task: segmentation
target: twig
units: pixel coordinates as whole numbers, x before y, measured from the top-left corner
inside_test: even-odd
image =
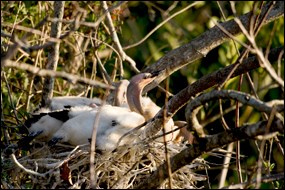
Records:
[[[220,114],[220,113],[213,116],[210,118],[206,118],[205,120],[201,121],[202,128],[203,127],[204,127],[208,125],[208,124],[213,122],[218,119],[220,119]],[[223,111],[223,115],[224,115],[234,110],[235,110],[235,106],[230,106],[232,107],[227,108]],[[241,104],[238,105],[241,106]]]
[[[256,184],[255,188],[260,188],[261,182],[262,168],[264,161],[263,157],[265,146],[265,139],[264,139],[261,141],[259,155],[257,165],[257,169]],[[267,135],[269,133],[271,124],[273,120],[277,110],[275,105],[273,105],[272,111],[271,111],[269,119],[267,124],[266,127],[265,135]]]
[[[22,123],[21,122],[19,118],[18,117],[17,112],[15,106],[13,102],[14,102],[12,98],[11,93],[10,87],[6,76],[5,72],[2,72],[1,70],[1,78],[3,77],[5,81],[9,97],[11,106],[13,110],[13,112],[15,116],[17,123],[18,124]]]
[[[250,105],[256,109],[260,112],[265,112],[269,114],[271,113],[273,108],[269,106],[264,102],[261,101],[246,93],[238,91],[230,90],[214,90],[208,93],[202,94],[200,96],[189,102],[186,108],[186,111],[185,115],[188,122],[188,127],[190,122],[191,123],[192,114],[193,110],[202,105],[203,103],[220,98],[225,99],[233,99],[238,101],[246,105]],[[284,110],[284,104],[279,105],[281,106],[276,107],[278,113],[279,112]]]
[[[231,38],[224,34],[218,26],[215,26],[202,34],[190,42],[175,49],[170,51],[161,58],[155,63],[149,66],[141,72],[150,72],[159,70],[161,71],[159,76],[157,76],[155,80],[144,88],[143,93],[145,93],[157,86],[157,85],[171,74],[183,67],[183,66],[188,65],[201,58],[206,56],[208,52],[218,46],[227,41]],[[263,24],[269,23],[283,16],[284,14],[284,2],[278,0],[266,18]],[[230,20],[221,24],[222,28],[223,28],[231,34],[235,36],[241,33],[241,31],[237,25],[234,20]],[[246,27],[248,26],[251,12],[247,13],[238,17]],[[261,16],[265,14],[267,9],[270,4],[266,4],[261,11]]]
[[[108,10],[108,7],[106,1],[101,1],[101,4],[103,8],[106,12],[106,14],[107,24],[111,33],[112,38],[115,45],[115,49],[119,52],[120,55],[122,60],[124,61],[125,60],[129,62],[132,70],[133,70],[137,73],[141,73],[140,72],[136,67],[136,64],[134,60],[127,55],[124,51],[122,47],[118,37],[114,26],[112,20],[110,13]]]
[[[18,43],[16,43],[12,45],[9,49],[6,55],[4,56],[6,57],[1,58],[1,68],[3,64],[4,66],[6,62],[6,61],[10,60],[20,47],[20,44]],[[44,19],[35,26],[35,28],[38,28],[44,25],[44,24],[47,20],[47,17],[44,18]],[[32,33],[27,33],[22,37],[21,41],[25,41]]]
[[[282,172],[283,173],[272,174],[264,176],[261,178],[261,182],[266,183],[272,182],[275,181],[284,179],[284,173]],[[223,189],[242,189],[249,188],[247,182],[243,182],[245,183],[236,184],[227,186],[222,188]],[[255,179],[250,181],[250,185],[255,185],[257,182],[257,180]]]
[[[107,81],[106,80],[107,84],[111,85],[112,83],[112,81],[109,75],[103,65],[98,55],[98,51],[95,51],[94,54],[95,58],[96,57],[98,65],[102,73],[104,79],[105,78]]]
[[[238,177],[240,183],[243,182],[241,167],[240,158],[240,141],[236,141],[236,165],[237,169]],[[236,101],[235,119],[235,127],[238,128],[240,124],[239,121],[240,118],[239,105],[240,102],[237,100]],[[243,74],[239,76],[239,80],[238,89],[239,93],[241,90],[242,81],[243,77]]]
[[[227,151],[225,157],[224,156],[223,166],[220,176],[219,183],[218,189],[219,187],[219,189],[223,187],[225,183],[227,175],[230,162],[232,153],[234,147],[234,143],[229,143],[227,147]]]
[[[163,128],[162,126],[163,132],[163,140],[165,152],[165,158],[167,165],[167,170],[169,181],[169,189],[173,189],[172,178],[171,163],[170,165],[169,153],[168,153],[166,137],[165,132],[166,123],[167,115],[167,111],[165,108],[163,111]],[[166,91],[169,91],[169,78],[167,78],[166,83]],[[167,108],[168,100],[168,96],[166,92],[165,101],[165,105]]]
[[[207,89],[216,85],[221,81],[223,81],[226,76],[232,71],[232,68],[238,63],[235,63],[224,68],[202,77],[201,78],[182,90],[170,99],[167,110],[172,114],[168,117],[172,117],[175,113],[189,102],[189,100],[197,94]],[[257,58],[253,56],[248,58],[244,60],[242,64],[239,65],[231,77],[232,78],[244,73],[248,72],[259,67],[260,67]],[[164,109],[163,107],[150,122],[145,132],[147,135],[151,136],[155,134],[161,130],[161,126],[162,122],[161,120],[162,116],[162,110]],[[268,60],[276,61],[280,52],[283,51],[283,48],[272,49]]]
[[[65,72],[60,71],[53,71],[45,69],[41,69],[37,67],[35,67],[25,63],[18,63],[13,61],[7,60],[3,66],[6,67],[10,67],[25,70],[30,72],[38,76],[43,76],[60,77],[67,80],[73,84],[77,83],[86,84],[99,87],[99,88],[114,89],[114,87],[107,85],[98,81],[93,80],[85,78],[75,75],[69,74]]]
[[[258,47],[255,41],[255,33],[252,34],[254,35],[250,35],[250,32],[247,32],[246,28],[243,24],[241,20],[237,17],[235,17],[234,20],[238,25],[242,32],[247,38],[251,44],[251,45],[253,48],[254,49],[249,48],[251,52],[256,54],[265,68],[273,79],[281,86],[284,91],[284,80],[280,77],[277,74],[269,62],[265,57],[263,53]],[[268,11],[269,11],[273,8],[271,7],[275,4],[271,4],[266,11],[262,18],[262,21],[266,22],[264,18],[269,14]],[[259,30],[262,24],[259,24],[258,28],[257,26],[257,31]],[[261,20],[260,23],[262,23]]]
[[[38,176],[42,177],[46,177],[47,174],[51,172],[51,171],[44,173],[39,173],[32,170],[26,168],[21,164],[17,161],[17,159],[14,154],[15,153],[11,154],[11,157],[13,161],[16,165],[27,173]]]
[[[167,18],[159,24],[147,34],[144,38],[137,42],[133,44],[129,45],[125,47],[122,48],[125,50],[132,48],[141,44],[142,43],[150,36],[162,26],[170,20],[176,16],[184,12],[194,6],[200,3],[202,3],[198,1],[196,2],[195,2],[180,10],[175,13]]]
[[[107,88],[107,91],[103,98],[101,106],[99,108],[94,120],[93,127],[93,129],[91,138],[91,142],[90,159],[90,188],[96,188],[97,178],[97,176],[95,172],[95,156],[96,142],[97,128],[99,124],[100,121],[101,109],[104,105],[109,94],[109,90]]]
[[[259,135],[264,135],[266,129],[267,121],[261,121],[254,124],[244,125],[239,128],[234,128],[233,130],[227,131],[201,139],[199,144],[195,144],[191,147],[185,149],[171,158],[171,167],[173,173],[175,172],[184,166],[192,162],[192,161],[206,152],[208,152],[214,149],[238,140],[253,138]],[[135,189],[153,189],[158,188],[163,181],[168,177],[166,163],[164,163],[158,167],[156,171],[154,171],[151,175],[138,185],[133,188]],[[274,132],[276,131],[283,132],[283,122],[278,119],[273,121],[270,132]]]

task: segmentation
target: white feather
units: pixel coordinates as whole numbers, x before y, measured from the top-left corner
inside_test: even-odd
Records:
[[[34,138],[39,139],[43,140],[41,141],[46,141],[50,140],[55,132],[60,129],[63,123],[63,122],[55,118],[48,115],[46,115],[42,117],[37,121],[38,122],[32,123],[30,127],[28,127],[29,134],[35,134],[41,131],[43,132],[39,135]],[[73,103],[78,105],[74,107],[71,107],[69,113],[68,111],[68,116],[70,119],[81,114],[83,114],[87,113],[96,108],[91,107],[84,104],[80,106],[79,102]],[[35,113],[47,113],[51,112],[51,109],[41,108],[40,110]],[[58,107],[60,107],[64,105],[64,103],[60,103]],[[90,103],[87,101],[85,101],[85,103]],[[56,99],[57,101],[60,99]]]
[[[132,112],[127,108],[105,105],[98,110],[100,110],[98,126],[97,125],[96,145],[97,149],[104,150],[111,150],[115,149],[118,141],[121,136],[130,130],[144,122],[144,118],[139,114]],[[95,118],[99,111],[97,110],[93,110],[91,111],[77,116],[65,122],[62,126],[53,136],[54,139],[61,139],[60,142],[67,142],[73,145],[78,145],[88,143],[88,139],[92,138],[93,127]],[[123,143],[128,141],[124,140]]]
[[[55,132],[62,126],[63,122],[59,120],[54,118],[47,115],[46,115],[42,117],[38,120],[38,121],[32,124],[31,127],[28,128],[30,134],[36,133],[40,131],[42,131],[43,132],[36,137],[36,138],[45,141],[51,140],[50,139]]]
[[[50,109],[51,111],[64,109],[66,105],[67,106],[71,106],[71,107],[87,105],[88,106],[92,104],[101,105],[102,101],[102,100],[98,98],[94,98],[92,99],[84,97],[69,96],[65,96],[63,97],[55,97],[51,99]]]

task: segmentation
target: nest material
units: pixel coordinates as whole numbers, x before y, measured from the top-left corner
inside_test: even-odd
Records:
[[[90,145],[79,146],[75,147],[67,145],[60,144],[52,148],[50,148],[42,142],[43,147],[30,150],[29,154],[25,156],[21,155],[17,155],[17,161],[26,169],[20,168],[18,164],[12,162],[10,158],[4,159],[4,162],[11,162],[5,166],[7,167],[5,171],[10,173],[13,184],[6,182],[7,188],[38,188],[44,189],[51,188],[68,188],[72,189],[83,188],[90,188]],[[121,146],[112,152],[96,153],[95,158],[95,170],[96,188],[106,188],[123,189],[132,188],[145,179],[160,165],[165,162],[165,148],[162,143],[152,142],[150,143],[139,143],[130,147]],[[172,174],[172,180],[173,188],[197,188],[195,185],[197,181],[202,181],[206,180],[206,176],[199,175],[192,172],[190,169],[198,165],[193,163],[185,166],[176,172]],[[173,156],[185,148],[186,144],[179,144],[167,143],[169,157]],[[167,180],[159,187],[161,188],[169,188]],[[20,184],[29,184],[29,187],[24,186]],[[32,174],[28,171],[33,171],[36,173]],[[200,160],[196,159],[196,162]]]

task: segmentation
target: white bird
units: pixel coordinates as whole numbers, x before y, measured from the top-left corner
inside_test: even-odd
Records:
[[[130,83],[130,84],[127,89],[127,97],[128,105],[131,110],[141,114],[142,115],[143,115],[146,121],[152,118],[159,112],[161,108],[154,103],[149,97],[142,97],[142,92],[144,87],[148,84],[154,80],[158,73],[141,73],[131,78]],[[171,117],[166,123],[165,126],[165,133],[175,130],[176,126],[175,126],[173,121]],[[173,140],[177,139],[177,135],[179,135],[179,131],[177,130],[165,136],[167,141]],[[163,137],[161,137],[155,140],[158,140],[156,141],[163,142]],[[162,135],[163,133],[161,130],[158,134],[158,135]]]
[[[51,146],[58,142],[67,142],[73,145],[77,145],[89,143],[89,139],[91,139],[95,117],[99,115],[99,120],[97,128],[96,141],[96,149],[104,151],[109,150],[114,150],[116,147],[118,139],[124,134],[144,122],[144,118],[139,114],[132,112],[127,108],[120,107],[108,105],[105,105],[100,108],[95,109],[85,114],[81,114],[71,119],[64,123],[60,129],[54,134],[52,140],[48,142],[50,146]],[[128,142],[129,138],[126,138],[122,143]]]
[[[95,109],[85,114],[81,114],[65,122],[59,130],[54,134],[52,139],[49,141],[49,145],[51,146],[58,142],[67,142],[73,145],[78,145],[88,143],[92,135],[93,128],[95,117],[99,115],[99,120],[97,128],[96,141],[96,148],[100,150],[114,150],[116,147],[119,139],[127,132],[140,125],[153,116],[161,109],[148,98],[143,98],[141,96],[142,89],[153,80],[156,74],[144,73],[135,76],[131,79],[127,89],[127,101],[129,105],[129,108],[109,105],[105,105],[100,108]],[[171,118],[166,125],[166,133],[174,129],[174,124]],[[166,135],[167,140],[175,139],[175,136],[180,132],[176,130],[175,134]],[[122,144],[129,143],[134,138],[130,137],[123,138]],[[140,101],[144,99],[143,105]],[[142,109],[145,105],[146,109]],[[163,140],[161,137],[159,141]]]
[[[27,120],[24,125],[28,130],[29,133],[28,136],[24,137],[17,143],[19,147],[23,147],[29,144],[34,138],[38,139],[42,141],[49,141],[52,137],[55,132],[61,127],[64,122],[78,115],[83,113],[88,112],[101,103],[98,99],[90,99],[83,97],[77,97],[73,96],[69,97],[55,97],[51,99],[51,103],[49,108],[40,108],[31,115],[32,117]]]
[[[95,106],[99,106],[102,104],[102,100],[96,97],[91,99],[91,98],[84,97],[70,96],[64,96],[60,97],[55,97],[51,98],[49,107],[47,108],[38,108],[33,112],[39,113],[44,112],[48,112],[52,111],[61,110],[65,108],[73,107],[78,106],[85,106],[83,105],[90,106],[88,105]]]
[[[113,98],[114,105],[122,107],[126,107],[134,111],[143,115],[146,121],[153,118],[160,110],[161,108],[154,103],[149,97],[145,96],[141,96],[142,91],[144,87],[152,81],[153,81],[157,73],[143,73],[135,76],[131,79],[131,83],[127,80],[123,80],[117,83],[116,86],[114,95],[109,99]],[[166,141],[171,140],[175,142],[180,142],[183,138],[186,139],[192,138],[192,134],[189,134],[185,126],[184,127],[166,136]],[[165,132],[169,132],[173,130],[177,127],[182,127],[175,124],[171,118],[166,124]],[[127,87],[129,90],[128,98],[129,104],[127,101]],[[160,138],[156,139],[161,142],[163,141],[163,136]],[[162,136],[162,131],[158,134]]]
[[[40,107],[36,109],[32,115],[32,117],[27,120],[24,125],[28,130],[29,134],[18,142],[18,144],[27,144],[35,138],[44,141],[49,141],[53,135],[62,125],[66,121],[80,114],[90,110],[102,104],[102,100],[96,97],[91,99],[90,98],[73,96],[64,96],[62,97],[54,97],[50,100],[50,104],[48,108],[44,107]],[[120,105],[124,100],[123,98],[125,95],[122,89],[123,84],[125,85],[126,80],[124,80],[115,85],[116,87],[114,94],[114,103],[117,104],[120,102]]]
[[[109,104],[114,106],[125,107],[129,107],[127,106],[126,93],[127,87],[129,83],[129,81],[125,79],[118,82],[114,82],[115,89],[113,90],[111,90],[110,94],[107,99],[107,104]]]

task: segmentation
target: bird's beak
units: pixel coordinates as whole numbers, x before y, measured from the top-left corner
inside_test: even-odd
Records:
[[[162,71],[156,71],[149,73],[145,73],[143,79],[142,79],[138,81],[138,86],[140,89],[142,91],[144,87],[153,81],[161,72]]]
[[[157,77],[160,73],[162,73],[161,69],[160,71],[155,71],[151,73],[149,74],[151,74],[151,78]]]

